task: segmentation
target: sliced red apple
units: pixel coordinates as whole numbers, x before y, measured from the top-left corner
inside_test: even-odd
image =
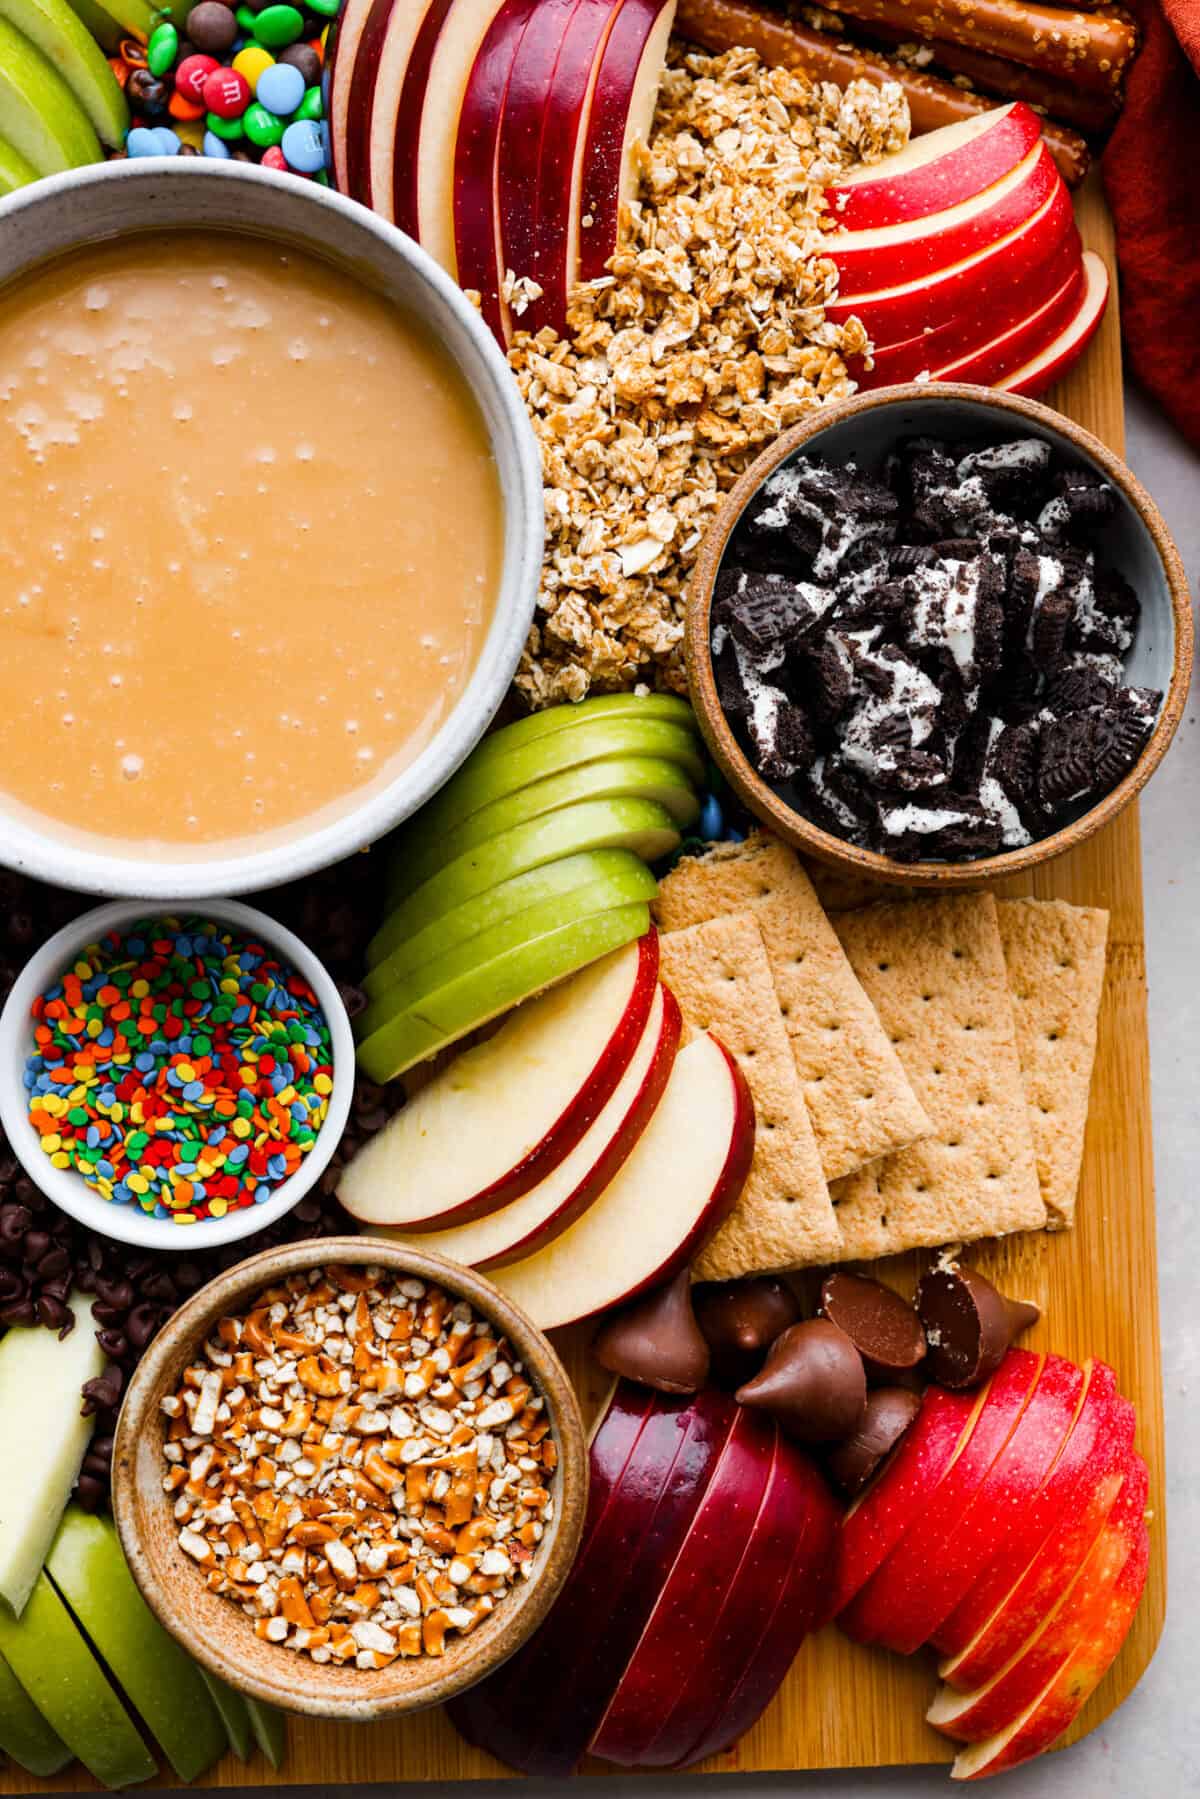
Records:
[[[1046,145],[1040,143],[995,186],[917,222],[904,222],[871,229],[830,233],[821,248],[837,265],[842,290],[860,292],[896,286],[957,264],[970,255],[1001,240],[1031,218],[1064,183]]]
[[[396,222],[394,191],[396,150],[407,155],[414,183],[414,203],[401,224],[413,237],[417,235],[415,196],[416,140],[421,108],[413,90],[423,91],[429,61],[420,54],[422,44],[431,52],[448,0],[375,0],[351,86],[347,124],[348,164],[354,173],[349,192],[391,222]],[[381,14],[384,28],[379,32],[374,21]],[[407,154],[403,147],[411,136],[411,149]]]
[[[1080,1566],[1052,1603],[1034,1632],[1017,1648],[1009,1662],[982,1686],[965,1693],[943,1685],[927,1713],[927,1720],[944,1734],[965,1742],[978,1742],[1000,1730],[1022,1714],[1063,1661],[1081,1643],[1102,1630],[1115,1584],[1145,1525],[1148,1473],[1141,1457],[1134,1457],[1121,1493],[1106,1523],[1102,1526]]]
[[[582,167],[577,178],[577,199],[571,216],[578,219],[578,279],[588,281],[601,277],[617,245],[621,209],[632,197],[635,178],[633,146],[648,139],[676,9],[676,0],[624,0],[603,47],[587,119]]]
[[[970,382],[979,385],[992,385],[1056,337],[1075,312],[1087,286],[1081,261],[1071,275],[1051,298],[1024,320],[996,337],[977,352],[934,370],[929,378],[938,381]]]
[[[1143,1526],[1114,1586],[1102,1627],[1090,1635],[1061,1665],[1028,1709],[1003,1730],[961,1751],[952,1767],[952,1777],[959,1780],[985,1778],[1016,1766],[1047,1750],[1070,1726],[1115,1660],[1130,1630],[1145,1587],[1149,1557],[1149,1533]]]
[[[496,200],[496,217],[500,239],[501,272],[540,280],[537,223],[541,201],[540,172],[543,138],[557,80],[557,67],[567,30],[581,0],[539,0],[513,56],[499,125]]]
[[[1062,186],[1019,228],[953,266],[928,277],[887,288],[853,294],[843,293],[825,305],[826,317],[839,324],[854,316],[860,318],[874,342],[898,343],[943,324],[964,307],[975,308],[982,323],[988,323],[990,296],[1006,285],[1024,287],[1046,260],[1060,250],[1065,239],[1080,245],[1067,190]]]
[[[328,113],[330,124],[331,180],[339,192],[350,193],[347,180],[348,138],[355,126],[356,115],[351,112],[349,101],[361,37],[375,8],[376,0],[345,0],[334,28],[328,62]]]
[[[825,192],[829,212],[847,229],[866,229],[923,217],[954,205],[1002,179],[1039,141],[1042,121],[1025,103],[1013,103],[915,137],[904,149],[878,163],[861,167]]]
[[[983,1571],[964,1600],[933,1638],[937,1646],[949,1652],[938,1667],[941,1677],[953,1686],[967,1688],[981,1684],[1000,1668],[1029,1633],[1075,1569],[1111,1509],[1122,1484],[1132,1449],[1135,1421],[1133,1408],[1112,1390],[1090,1397],[1097,1384],[1094,1376],[1080,1416],[1047,1481],[1020,1521],[1019,1539],[1033,1550],[1014,1576],[1017,1554]]]
[[[451,1229],[413,1236],[411,1241],[466,1265],[489,1269],[528,1257],[566,1230],[601,1196],[639,1140],[661,1098],[675,1060],[681,1029],[681,1015],[675,997],[659,986],[639,1045],[607,1104],[567,1156],[527,1192],[497,1210]],[[387,1231],[388,1238],[405,1240],[404,1233]]]
[[[458,1057],[372,1138],[343,1174],[338,1196],[350,1214],[364,1223],[406,1229],[435,1229],[481,1217],[526,1193],[569,1155],[611,1099],[641,1041],[658,988],[658,943],[652,931],[514,1010],[494,1035]]]
[[[700,1035],[679,1052],[659,1106],[634,1149],[600,1200],[588,1208],[570,1229],[532,1257],[495,1271],[494,1280],[545,1329],[569,1323],[626,1301],[672,1276],[733,1207],[748,1173],[754,1145],[754,1106],[743,1076],[723,1046],[712,1036]]]
[[[1067,372],[1082,353],[1099,326],[1107,303],[1109,287],[1108,270],[1099,256],[1089,250],[1083,257],[1087,285],[1085,294],[1076,315],[1060,335],[1034,358],[996,384],[1001,391],[1030,396],[1041,393]]]
[[[770,1481],[778,1432],[774,1421],[741,1406],[680,1551],[659,1586],[656,1600],[588,1746],[591,1753],[622,1765],[637,1766],[678,1695],[709,1633],[716,1628],[715,1611],[738,1577],[742,1562],[750,1547]]]
[[[564,1589],[537,1634],[501,1671],[451,1703],[451,1718],[468,1739],[526,1774],[562,1777],[577,1764],[641,1633],[663,1579],[684,1541],[740,1410],[730,1397],[711,1388],[690,1400],[653,1394],[651,1408],[626,1467],[597,1526],[586,1534]]]
[[[852,1605],[846,1626],[856,1637],[908,1655],[923,1645],[970,1587],[974,1574],[1002,1554],[1019,1512],[1038,1492],[1071,1428],[1084,1385],[1083,1371],[1065,1358],[1048,1356],[1004,1443],[971,1489],[964,1474],[971,1457],[969,1450]]]

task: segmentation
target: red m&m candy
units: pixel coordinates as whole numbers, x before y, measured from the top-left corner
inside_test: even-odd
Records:
[[[281,149],[277,145],[267,148],[261,159],[261,167],[288,172],[289,165]]]
[[[203,105],[205,83],[209,75],[221,68],[217,59],[209,55],[195,53],[185,58],[178,66],[175,72],[175,89],[187,101],[196,105]]]
[[[208,74],[203,85],[203,102],[207,110],[226,120],[241,118],[250,103],[252,96],[250,86],[242,74],[230,68],[218,68]]]

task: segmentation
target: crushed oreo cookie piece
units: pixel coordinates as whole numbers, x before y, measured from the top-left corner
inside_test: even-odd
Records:
[[[924,436],[899,442],[878,475],[800,455],[774,473],[749,504],[729,545],[714,597],[712,651],[720,700],[759,770],[825,830],[900,860],[972,858],[1029,844],[1097,802],[1136,763],[1162,704],[1160,692],[1127,686],[1124,661],[1136,634],[1140,603],[1124,576],[1104,560],[1100,534],[1117,513],[1116,490],[1091,471],[1056,466],[1051,446],[1034,437],[966,448]]]

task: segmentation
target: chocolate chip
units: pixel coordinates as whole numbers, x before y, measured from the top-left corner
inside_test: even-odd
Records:
[[[916,1391],[892,1386],[876,1388],[868,1394],[862,1420],[853,1435],[826,1453],[826,1465],[832,1477],[850,1497],[856,1496],[871,1480],[919,1414],[922,1400]]]
[[[822,1284],[819,1311],[848,1335],[862,1357],[868,1380],[879,1385],[916,1368],[923,1359],[926,1347],[924,1330],[914,1308],[890,1288],[867,1276],[835,1271]]]
[[[733,1281],[700,1283],[693,1289],[692,1300],[697,1321],[711,1353],[713,1379],[734,1387],[748,1380],[759,1368],[773,1340],[801,1317],[800,1305],[791,1289],[779,1278],[763,1275]]]
[[[1004,1297],[979,1271],[948,1263],[928,1271],[918,1284],[915,1303],[928,1341],[927,1371],[932,1381],[953,1389],[972,1388],[989,1378],[999,1366],[1015,1338],[1039,1320],[1040,1312],[1037,1305]]]
[[[849,1436],[859,1428],[866,1404],[866,1382],[862,1360],[852,1341],[831,1321],[819,1318],[792,1325],[774,1340],[762,1370],[737,1391],[738,1402],[769,1412],[788,1436],[802,1443],[833,1442]]]
[[[672,1281],[614,1313],[603,1323],[592,1345],[593,1354],[603,1367],[618,1375],[668,1393],[694,1393],[704,1385],[709,1372],[709,1352],[693,1311],[688,1270],[684,1268]]]

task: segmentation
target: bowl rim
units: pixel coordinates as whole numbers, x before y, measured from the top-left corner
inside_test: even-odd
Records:
[[[112,1513],[125,1555],[140,1591],[161,1624],[202,1667],[257,1701],[311,1717],[359,1721],[406,1715],[444,1702],[474,1684],[514,1653],[538,1628],[566,1580],[581,1539],[586,1512],[589,1475],[588,1445],[577,1395],[553,1345],[520,1307],[478,1271],[428,1251],[361,1236],[322,1238],[264,1251],[224,1272],[196,1292],[162,1327],[137,1365],[126,1391],[115,1431],[112,1465]],[[300,1674],[325,1670],[280,1647],[278,1684],[245,1671],[183,1616],[172,1589],[181,1574],[146,1548],[139,1526],[140,1505],[170,1503],[158,1484],[149,1498],[139,1488],[138,1452],[158,1426],[158,1402],[172,1380],[172,1367],[189,1359],[214,1319],[277,1280],[330,1262],[374,1266],[432,1281],[467,1301],[512,1343],[548,1405],[559,1456],[553,1520],[542,1543],[540,1568],[466,1643],[480,1645],[481,1655],[464,1654],[460,1665],[433,1677],[414,1691],[323,1699],[305,1691]],[[428,1656],[417,1662],[396,1662],[393,1667],[443,1666]],[[243,1616],[230,1604],[231,1619]]]
[[[395,226],[329,188],[254,165],[200,158],[147,157],[90,165],[45,178],[0,200],[0,229],[7,230],[42,210],[84,206],[98,185],[128,184],[128,224],[107,237],[178,227],[156,223],[149,209],[156,194],[173,193],[181,182],[235,183],[252,192],[256,186],[277,191],[264,196],[261,236],[296,242],[289,220],[297,208],[312,219],[311,243],[324,243],[329,260],[349,279],[369,286],[376,259],[387,258],[427,291],[431,304],[427,328],[459,371],[479,409],[498,472],[506,551],[492,620],[467,684],[429,743],[381,788],[321,822],[298,820],[263,847],[228,848],[192,858],[175,845],[167,856],[74,843],[34,816],[0,811],[0,862],[70,890],[131,897],[201,898],[268,888],[331,865],[381,838],[435,794],[479,741],[510,688],[535,615],[544,541],[543,485],[540,452],[513,374],[482,316],[430,254]],[[55,226],[56,247],[30,257],[23,267],[34,267],[102,240],[79,224],[65,241],[61,223]],[[363,248],[360,263],[328,241],[336,230],[354,232]],[[216,224],[206,227],[241,231],[244,227]],[[458,354],[465,342],[471,361]]]
[[[766,447],[725,496],[701,544],[689,586],[685,620],[685,650],[690,697],[708,747],[726,779],[750,812],[789,844],[827,864],[882,883],[925,888],[969,885],[1024,872],[1072,849],[1096,833],[1132,801],[1157,768],[1181,720],[1189,689],[1193,654],[1193,622],[1187,577],[1177,549],[1154,501],[1121,457],[1085,428],[1041,402],[973,384],[915,382],[876,389],[810,413]],[[1080,818],[1032,844],[971,861],[904,863],[845,841],[793,810],[754,769],[737,741],[719,702],[711,660],[710,617],[715,582],[729,539],[748,501],[779,465],[826,430],[865,412],[923,402],[968,402],[997,411],[1011,423],[1032,423],[1097,464],[1142,520],[1164,570],[1173,626],[1172,672],[1157,722],[1135,765],[1113,789]]]
[[[333,979],[315,953],[299,937],[264,912],[235,900],[121,900],[90,909],[49,937],[27,960],[0,1011],[0,1124],[25,1173],[58,1208],[101,1237],[154,1251],[185,1254],[226,1245],[257,1234],[286,1215],[317,1183],[336,1151],[348,1123],[354,1088],[355,1047],[348,1013]],[[92,1191],[76,1171],[52,1168],[29,1119],[21,1077],[30,1048],[30,1007],[39,993],[78,952],[109,930],[122,928],[142,918],[199,915],[225,923],[279,951],[310,984],[329,1026],[334,1060],[333,1092],[316,1142],[296,1171],[264,1203],[179,1228],[130,1206],[113,1204]]]

